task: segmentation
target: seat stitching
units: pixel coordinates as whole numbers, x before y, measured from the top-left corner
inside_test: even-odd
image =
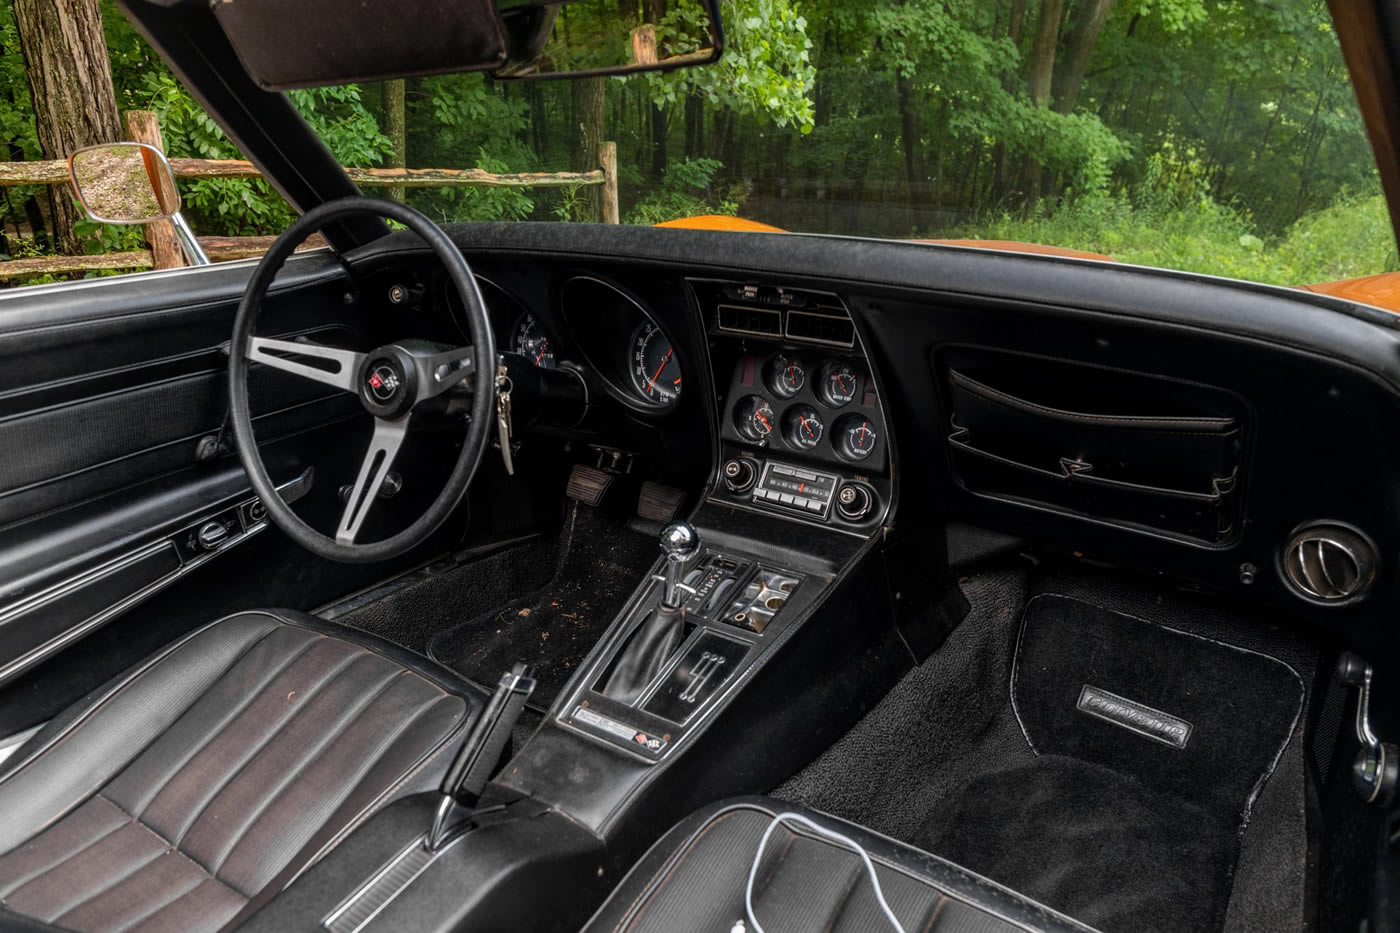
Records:
[[[445,693],[417,715],[421,716],[444,699],[460,699],[466,707],[458,720],[445,736],[424,752],[422,756],[399,777],[359,811],[298,870],[298,875],[308,867],[314,864],[380,806],[381,802],[389,798],[429,765],[438,752],[461,732],[465,731],[470,722],[471,702],[455,694]],[[408,671],[412,676],[417,676],[416,672]]]
[[[398,678],[406,671],[391,672],[371,691],[366,691],[344,715],[344,720],[334,732],[323,735],[318,741],[309,758],[305,759],[295,770],[284,776],[281,782],[263,801],[243,824],[237,835],[227,842],[220,855],[212,860],[212,874],[216,877],[230,854],[234,851],[252,827],[287,788],[294,784],[307,769],[318,760],[331,743],[342,735],[354,722],[356,717],[386,693]]]
[[[123,933],[141,924],[208,881],[215,880],[205,873],[190,876],[194,882],[183,889],[177,888],[165,893],[165,900],[156,900],[155,904],[122,925],[113,929],[108,933]]]
[[[311,701],[351,663],[358,658],[359,651],[348,655],[323,675],[321,680],[304,695],[298,708],[289,712],[284,720],[259,740],[256,746],[247,753],[237,767],[222,776],[218,784],[182,827],[175,842],[177,848],[214,799],[278,736],[295,720]]]
[[[688,859],[706,835],[727,818],[727,814],[717,819],[711,820],[686,842],[684,848],[672,858],[670,866],[663,866],[662,874],[647,884],[637,896],[615,928],[613,933],[622,930],[625,925],[629,930],[634,928],[645,912],[643,901],[650,901],[660,892],[674,875],[684,861]]]
[[[0,904],[6,898],[35,879],[60,867],[68,861],[86,851],[119,830],[133,819],[120,807],[116,808],[128,818],[103,831],[100,835],[64,856],[58,861],[22,877],[10,887],[0,892]]]
[[[829,921],[824,929],[824,933],[833,933],[836,925],[853,895],[859,881],[864,875],[864,864],[858,864],[852,872],[850,872],[842,895],[833,907]]]
[[[345,785],[348,789],[337,808],[350,796],[387,749],[412,727],[427,710],[441,701],[441,697],[431,697],[426,700],[397,726],[396,731],[383,740],[369,753],[363,756],[364,764]],[[282,866],[283,870],[295,859],[300,849]],[[400,675],[411,674],[406,670],[400,670]],[[330,822],[330,816],[322,825]],[[329,815],[334,816],[334,811]]]
[[[124,692],[158,665],[165,661],[174,653],[214,626],[233,618],[237,618],[247,613],[241,613],[216,620],[189,635],[159,654],[110,690],[107,694],[96,701],[58,735],[51,738],[43,748],[37,750],[25,761],[19,764],[0,778],[0,786],[5,783],[70,738],[76,729],[119,695]],[[221,678],[226,672],[277,629],[273,628],[264,633],[244,648],[214,680]]]
[[[788,857],[798,838],[797,834],[789,832],[789,837],[763,879],[756,893],[761,894],[766,890],[778,870]]]
[[[237,718],[261,693],[268,685],[308,652],[317,642],[312,639],[306,641],[294,654],[287,658],[265,678],[255,686],[227,712],[216,728],[210,729],[200,742],[190,749],[161,782],[152,782],[152,788],[134,809],[137,814],[143,813],[145,809],[193,759],[213,741],[233,719]],[[108,783],[113,783],[142,756],[139,756]],[[217,686],[219,682],[231,672],[236,665],[232,665],[210,688]],[[199,703],[198,698],[185,713]]]
[[[117,802],[99,792],[97,795],[119,809],[126,813],[130,819],[165,842],[170,852],[180,855],[206,875],[213,879],[212,872],[205,866],[182,849],[157,828],[145,822],[138,816],[130,813]]]
[[[239,892],[215,878],[211,876],[206,878],[199,884],[162,906],[157,911],[140,919],[139,924],[143,925],[149,923],[152,919],[186,898],[208,883],[212,883],[232,892],[246,903],[246,899]],[[129,927],[126,929],[135,929],[135,927]]]
[[[129,870],[110,883],[93,892],[89,892],[80,900],[46,922],[50,922],[62,925],[63,919],[76,910],[98,897],[114,889],[134,876],[143,869],[171,851],[167,847],[156,851],[149,857],[133,866],[128,866]],[[153,833],[157,838],[164,842],[163,837]]]

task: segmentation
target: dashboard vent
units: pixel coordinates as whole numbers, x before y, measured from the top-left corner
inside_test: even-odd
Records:
[[[800,340],[851,349],[855,343],[854,325],[848,317],[831,314],[792,310],[787,313],[786,335],[789,339]]]
[[[729,332],[779,338],[783,335],[782,313],[777,310],[743,307],[732,305],[719,305],[718,310],[718,325],[720,330]]]
[[[1310,600],[1327,603],[1340,603],[1360,597],[1369,587],[1374,577],[1376,562],[1375,550],[1369,541],[1359,533],[1347,527],[1331,523],[1310,525],[1295,533],[1288,543],[1283,556],[1283,568],[1290,583],[1299,594]]]

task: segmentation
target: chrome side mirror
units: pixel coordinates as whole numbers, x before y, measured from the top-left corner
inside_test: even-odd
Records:
[[[112,224],[144,224],[166,219],[172,222],[189,262],[193,265],[205,265],[209,261],[180,213],[181,200],[170,163],[158,148],[144,143],[121,142],[87,147],[73,152],[68,159],[70,178],[77,199],[92,220]]]

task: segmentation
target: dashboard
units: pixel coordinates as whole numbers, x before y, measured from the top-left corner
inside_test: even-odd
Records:
[[[575,368],[589,387],[589,414],[568,436],[569,442],[642,458],[655,478],[741,513],[780,520],[796,545],[803,527],[898,542],[901,528],[920,529],[931,567],[972,560],[992,546],[1163,576],[1187,586],[1270,606],[1343,633],[1372,632],[1390,593],[1399,592],[1400,441],[1376,427],[1400,415],[1400,334],[1393,317],[1318,296],[1142,269],[977,251],[812,237],[710,236],[691,231],[605,230],[583,244],[568,227],[490,225],[455,232],[479,276],[493,284],[488,297],[500,344],[542,367]],[[963,528],[982,532],[976,552],[955,539]],[[1326,591],[1327,576],[1340,568],[1348,586]],[[1341,564],[1308,562],[1321,546]]]

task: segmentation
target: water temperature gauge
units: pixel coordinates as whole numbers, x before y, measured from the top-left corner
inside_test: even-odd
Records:
[[[835,445],[839,454],[847,460],[855,461],[864,460],[874,451],[878,440],[878,436],[870,419],[857,414],[843,416],[836,424]]]
[[[740,400],[734,410],[735,427],[744,438],[757,443],[765,442],[778,422],[770,402],[758,395],[750,395]]]
[[[858,385],[858,377],[853,367],[843,362],[833,361],[825,364],[821,369],[816,387],[819,397],[831,407],[840,408],[851,402],[855,397]]]

